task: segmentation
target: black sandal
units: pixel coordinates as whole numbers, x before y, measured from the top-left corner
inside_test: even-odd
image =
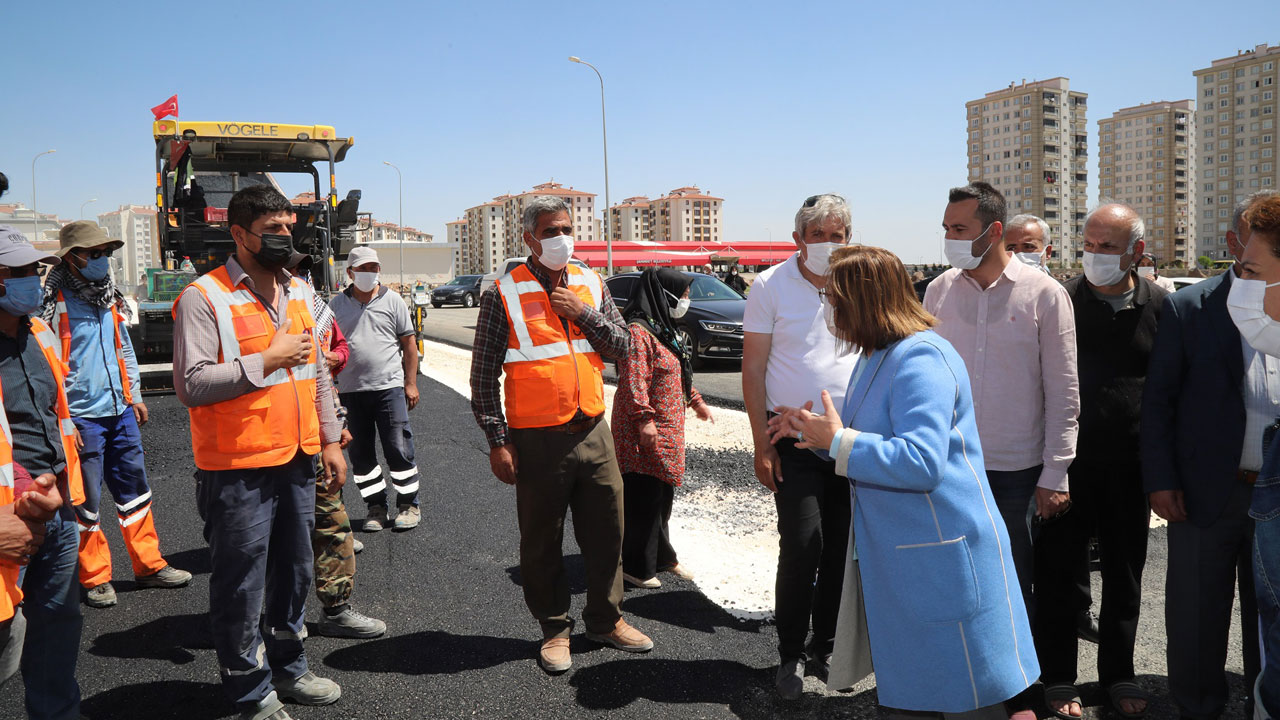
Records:
[[[1145,718],[1150,705],[1150,696],[1139,686],[1134,681],[1117,681],[1108,687],[1107,691],[1114,710],[1122,717],[1132,719]],[[1125,712],[1120,705],[1121,700],[1140,700],[1147,703],[1147,707],[1138,712]]]
[[[1065,720],[1080,720],[1083,716],[1083,704],[1077,687],[1070,683],[1058,683],[1045,686],[1044,692],[1047,709],[1056,717]],[[1065,703],[1069,706],[1073,702],[1081,706],[1081,715],[1077,716],[1064,711],[1056,710],[1051,703]]]

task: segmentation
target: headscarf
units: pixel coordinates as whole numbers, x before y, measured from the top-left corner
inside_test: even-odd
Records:
[[[91,282],[75,277],[67,267],[68,260],[64,259],[63,263],[56,266],[50,271],[45,281],[41,313],[42,319],[52,327],[55,323],[57,295],[60,290],[67,294],[72,294],[91,306],[107,309],[115,305],[127,320],[131,318],[132,311],[128,304],[124,302],[124,296],[115,284],[111,273],[101,280]]]
[[[675,321],[669,316],[672,307],[691,285],[693,278],[681,272],[666,268],[647,268],[641,275],[637,284],[622,313],[626,322],[638,325],[649,332],[680,361],[682,386],[686,403],[691,398],[692,378],[691,349],[681,346]]]

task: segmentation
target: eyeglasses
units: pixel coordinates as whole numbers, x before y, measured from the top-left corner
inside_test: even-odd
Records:
[[[29,265],[18,267],[6,267],[0,266],[0,278],[23,278],[32,276],[43,277],[47,270],[47,266],[39,263],[34,263]]]
[[[804,201],[803,206],[805,208],[809,208],[814,206],[821,197],[832,197],[837,203],[842,204],[846,203],[845,199],[841,196],[834,194],[828,193],[826,194],[820,194],[811,196]]]
[[[77,256],[94,260],[104,257],[110,257],[113,255],[114,249],[101,250],[102,249],[94,249],[96,250],[84,251],[85,252],[76,251]]]

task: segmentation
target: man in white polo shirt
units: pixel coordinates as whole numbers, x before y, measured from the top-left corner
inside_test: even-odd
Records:
[[[819,675],[824,671],[834,643],[851,517],[848,480],[835,474],[834,463],[806,450],[794,448],[795,440],[783,438],[775,445],[770,443],[766,418],[775,406],[802,407],[808,400],[819,406],[824,388],[840,408],[857,355],[851,353],[842,355],[826,325],[819,290],[826,286],[825,274],[831,252],[847,243],[852,223],[848,204],[839,195],[825,194],[809,197],[796,215],[794,238],[799,251],[784,262],[761,273],[753,283],[744,318],[743,392],[754,440],[754,469],[759,482],[776,494],[780,548],[776,584],[775,613],[781,662],[775,681],[780,696],[792,700],[802,693],[806,660],[816,664]],[[814,635],[806,648],[811,621]]]

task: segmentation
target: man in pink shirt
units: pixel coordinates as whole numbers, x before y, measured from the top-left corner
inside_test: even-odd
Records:
[[[1013,260],[1004,250],[1003,233],[1007,207],[1002,194],[988,183],[977,182],[951,190],[943,221],[947,259],[953,266],[928,285],[923,304],[940,321],[935,330],[952,344],[964,360],[971,384],[981,445],[989,484],[1009,533],[1013,557],[1028,613],[1033,615],[1031,517],[1051,520],[1070,509],[1067,472],[1075,453],[1079,404],[1074,313],[1070,297],[1062,286],[1045,273]]]

